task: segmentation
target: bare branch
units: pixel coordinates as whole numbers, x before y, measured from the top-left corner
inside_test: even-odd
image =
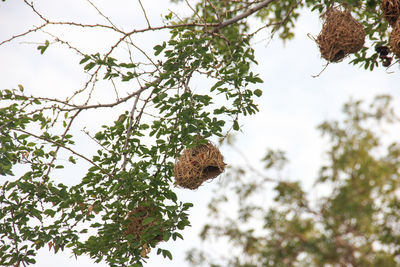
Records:
[[[125,170],[127,163],[128,160],[127,155],[126,149],[128,148],[129,140],[132,130],[133,123],[134,119],[134,113],[136,109],[140,95],[141,94],[137,94],[133,105],[130,114],[129,119],[129,123],[126,135],[125,143],[123,149],[123,157],[124,157],[121,169],[124,170]]]
[[[42,14],[37,11],[33,5],[33,2],[30,3],[26,0],[23,1],[33,10],[34,14],[35,13],[43,20],[47,23],[49,23],[49,20],[45,18],[44,17]]]
[[[30,136],[34,137],[40,140],[44,140],[45,141],[61,147],[69,151],[73,154],[87,161],[93,165],[94,166],[95,166],[105,174],[112,176],[108,171],[104,169],[94,162],[85,156],[75,151],[68,147],[50,139],[44,138],[46,137],[39,136],[30,132],[28,132],[20,128],[18,129],[13,129],[14,131],[18,131],[29,135]]]
[[[249,9],[245,12],[228,20],[221,23],[217,26],[213,28],[212,32],[216,32],[222,28],[235,23],[251,15],[261,9],[267,6],[275,0],[265,0],[260,3],[252,8]]]
[[[33,32],[35,32],[43,28],[49,24],[47,23],[45,23],[41,25],[27,31],[23,33],[16,35],[13,36],[8,39],[5,40],[0,42],[0,45],[2,45],[15,39],[29,34]]]
[[[113,26],[112,28],[117,31],[122,33],[122,31],[118,29],[114,23],[108,18],[110,17],[105,16],[103,12],[95,5],[89,0],[86,0],[90,3],[89,4],[93,6],[100,15],[104,18]]]
[[[185,1],[188,6],[197,17],[198,17],[199,21],[202,21],[203,20],[204,22],[206,26],[206,21],[204,21],[200,16],[196,10],[191,6],[188,0],[185,0]]]
[[[121,103],[125,102],[135,96],[141,93],[149,88],[154,84],[156,84],[160,82],[161,80],[161,78],[157,78],[156,80],[151,83],[149,83],[142,87],[138,90],[132,93],[125,97],[121,98],[117,101],[113,103],[105,104],[89,105],[75,106],[75,104],[73,108],[60,109],[63,111],[70,111],[80,109],[84,110],[85,109],[102,108],[109,107],[113,107]]]
[[[141,0],[138,0],[139,3],[144,14],[146,21],[148,25],[148,28],[151,28],[151,26],[145,10],[142,4]]]
[[[72,125],[73,122],[78,115],[81,111],[82,110],[78,110],[71,118],[69,123],[68,124],[64,132],[61,137],[60,141],[58,142],[62,142],[64,141],[66,135],[70,129]],[[48,177],[50,172],[52,169],[52,165],[56,159],[57,157],[58,152],[61,146],[61,144],[59,143],[57,145],[57,147],[52,157],[52,159],[50,162],[49,167],[46,174],[45,173],[44,177]]]
[[[86,55],[83,53],[77,48],[73,46],[67,41],[62,40],[58,37],[49,32],[42,30],[42,32],[43,32],[54,38],[54,41],[62,44],[67,46],[68,48],[73,50],[77,53],[82,56]]]

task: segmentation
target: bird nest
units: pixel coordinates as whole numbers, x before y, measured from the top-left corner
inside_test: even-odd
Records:
[[[382,0],[381,7],[383,14],[383,16],[388,23],[393,27],[396,23],[397,20],[400,15],[400,0]]]
[[[223,157],[219,150],[212,143],[208,142],[207,144],[202,144],[192,148],[185,149],[178,159],[176,160],[174,168],[174,173],[176,184],[182,187],[190,189],[197,189],[204,181],[215,178],[223,172],[225,168],[225,164],[223,161]]]
[[[128,216],[130,223],[124,232],[124,235],[133,235],[133,241],[138,242],[140,241],[142,236],[146,231],[147,229],[156,225],[158,221],[157,219],[157,215],[152,207],[146,206],[139,206],[129,212]],[[161,234],[154,237],[151,241],[156,241],[156,244],[163,239]],[[143,220],[150,217],[154,219],[147,223]]]
[[[363,47],[365,40],[365,31],[362,25],[354,19],[349,11],[343,11],[336,7],[331,7],[323,14],[324,24],[321,31],[318,36],[316,41],[320,49],[321,55],[323,58],[330,62],[339,62],[346,56],[349,54],[358,52]]]
[[[396,56],[400,58],[400,20],[398,20],[395,25],[391,33],[389,42],[391,49]]]

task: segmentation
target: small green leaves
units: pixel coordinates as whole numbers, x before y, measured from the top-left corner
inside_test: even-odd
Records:
[[[168,258],[167,257],[171,260],[172,260],[172,253],[171,255],[170,251],[159,248],[157,251],[157,255],[162,254],[164,258]]]
[[[56,213],[57,212],[51,209],[48,209],[44,211],[44,214],[51,216],[49,217],[54,217]]]
[[[171,20],[173,16],[173,12],[169,12],[168,14],[163,17],[167,20]]]
[[[166,42],[162,42],[164,43],[161,45],[156,45],[153,49],[155,50],[154,55],[157,56],[166,48]]]
[[[184,203],[183,206],[183,210],[187,210],[192,207],[193,207],[193,204],[191,203]]]
[[[49,46],[49,44],[50,44],[48,40],[46,40],[44,44],[45,45],[41,45],[37,47],[37,51],[38,49],[42,55],[43,54]]]

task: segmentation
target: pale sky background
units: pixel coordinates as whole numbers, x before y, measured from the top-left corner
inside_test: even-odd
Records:
[[[254,73],[259,73],[264,82],[260,87],[263,91],[263,97],[258,100],[260,111],[257,115],[243,118],[240,122],[243,132],[237,135],[237,146],[246,154],[251,161],[257,161],[263,157],[267,148],[286,150],[290,163],[285,175],[295,180],[301,180],[304,184],[309,186],[317,175],[318,169],[323,161],[324,152],[327,147],[316,128],[318,124],[327,119],[337,119],[341,117],[340,111],[343,104],[351,98],[370,100],[377,94],[391,94],[394,98],[397,108],[400,104],[400,82],[398,65],[390,68],[391,75],[382,66],[370,72],[348,64],[349,59],[337,64],[332,64],[317,78],[310,77],[321,72],[325,62],[320,56],[317,45],[307,36],[308,32],[316,37],[322,25],[317,15],[304,11],[298,22],[295,39],[284,44],[278,40],[269,41],[268,31],[260,32],[253,41],[259,66],[253,66]],[[58,45],[50,46],[43,56],[36,49],[37,45],[29,42],[42,42],[51,38],[41,33],[37,33],[0,46],[0,88],[16,88],[18,84],[22,84],[28,93],[43,94],[60,97],[81,88],[86,76],[78,62],[82,59],[72,51]],[[160,244],[160,247],[170,250],[175,258],[171,261],[164,259],[153,251],[146,266],[187,266],[184,260],[186,249],[200,245],[197,236],[206,216],[206,206],[211,196],[213,183],[207,183],[195,192],[175,189],[181,201],[195,203],[190,212],[191,227],[182,232],[185,240]],[[52,19],[60,21],[74,20],[84,23],[106,23],[85,0],[59,1],[61,0],[35,0],[36,8]],[[8,0],[0,3],[0,42],[26,30],[32,25],[38,25],[42,22],[21,1]],[[137,1],[121,0],[117,1],[95,1],[96,5],[119,26],[126,30],[145,27],[146,24]],[[95,30],[83,33],[81,29],[66,31],[59,27],[47,28],[66,40],[70,40],[88,53],[103,51],[119,37],[104,30]],[[88,257],[81,257],[75,260],[68,251],[54,255],[45,248],[39,252],[36,266],[49,267],[55,264],[60,267],[77,265],[82,266],[107,266],[104,264],[94,264]],[[142,0],[152,25],[161,25],[160,16],[168,14],[170,9],[183,16],[191,12],[185,4],[171,5],[167,0]],[[114,120],[118,114],[97,111],[88,113],[82,119],[81,123],[89,128],[98,126]],[[134,41],[151,51],[153,46],[162,40],[168,40],[168,31],[146,34]],[[241,162],[240,158],[227,148],[221,148],[227,163],[233,165]],[[71,169],[69,174],[76,177],[64,182],[72,183],[79,178],[79,169]],[[90,145],[82,143],[82,149],[90,149]]]

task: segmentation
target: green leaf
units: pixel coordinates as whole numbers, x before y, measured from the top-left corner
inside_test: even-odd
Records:
[[[154,221],[156,219],[153,217],[148,217],[144,219],[142,223],[142,225],[146,225]]]
[[[166,250],[162,250],[162,254],[164,258],[168,257],[171,261],[172,259],[172,253],[171,255],[170,251]]]
[[[174,232],[176,233],[173,233],[172,237],[174,241],[179,237],[182,241],[184,239],[182,235],[180,233]]]
[[[85,55],[83,59],[78,63],[81,64],[82,64],[86,62],[90,59],[90,56],[89,55]]]
[[[239,129],[239,125],[237,120],[235,120],[233,124],[233,129],[236,131],[240,130]]]
[[[179,230],[183,230],[189,223],[187,220],[183,220],[183,221],[178,222],[177,227]]]
[[[30,136],[27,134],[22,134],[18,136],[19,141],[20,140],[28,138]]]
[[[191,203],[184,203],[183,206],[183,210],[187,210],[191,207],[193,207],[193,204]]]
[[[155,51],[154,55],[157,56],[161,53],[166,46],[166,44],[164,41],[162,47],[161,45],[157,45],[153,48]]]
[[[219,87],[225,83],[224,81],[219,81],[213,85],[210,90],[211,92],[215,90],[215,89]]]
[[[262,95],[262,91],[260,89],[256,89],[254,92],[254,94],[258,97],[260,97]]]
[[[74,164],[76,164],[76,162],[75,157],[74,159],[71,155],[68,160],[70,162]]]
[[[37,50],[40,50],[40,53],[43,54],[45,52],[49,45],[49,41],[47,40],[46,40],[44,45],[39,46],[38,45]]]
[[[169,232],[164,232],[163,236],[163,240],[166,241],[168,241],[171,236],[171,233]]]
[[[93,68],[96,64],[97,63],[92,62],[88,63],[86,66],[85,64],[84,70],[88,71]]]
[[[56,213],[56,211],[50,209],[46,209],[44,212],[44,214],[51,216],[49,217],[54,217]]]

